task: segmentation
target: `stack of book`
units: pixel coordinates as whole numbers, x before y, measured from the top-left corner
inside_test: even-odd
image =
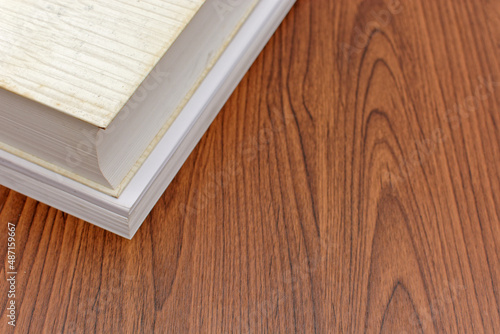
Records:
[[[153,0],[149,1],[113,0],[74,1],[64,0],[34,0],[28,1],[0,0],[0,163],[0,183],[12,189],[127,238],[132,237],[282,20],[295,1],[288,0]]]

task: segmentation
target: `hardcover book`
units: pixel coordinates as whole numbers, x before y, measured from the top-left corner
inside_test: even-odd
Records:
[[[153,0],[148,2],[125,0],[92,1],[40,0],[24,1],[0,0],[0,163],[0,182],[4,185],[125,237],[131,238],[245,73],[292,5],[293,1],[260,0],[244,1],[214,0]]]

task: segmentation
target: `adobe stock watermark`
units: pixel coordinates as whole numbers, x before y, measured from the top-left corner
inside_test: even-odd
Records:
[[[239,142],[237,145],[242,147],[241,153],[242,159],[233,159],[223,166],[222,170],[214,173],[210,173],[208,181],[198,187],[193,193],[193,203],[187,205],[184,203],[179,204],[178,210],[184,218],[195,215],[202,210],[209,204],[209,200],[213,200],[216,196],[233,182],[234,182],[240,177],[247,166],[257,159],[260,152],[266,149],[275,136],[286,131],[286,122],[296,122],[295,116],[290,113],[280,113],[278,109],[273,108],[269,111],[276,117],[275,126],[271,126],[260,129],[257,134]]]
[[[446,133],[442,127],[436,127],[429,136],[414,143],[416,147],[406,158],[401,158],[398,165],[399,172],[394,172],[384,171],[383,180],[393,184],[397,184],[413,175],[417,168],[422,166],[438,149],[443,143],[450,139],[450,135]],[[476,111],[482,103],[495,95],[496,88],[500,87],[500,82],[494,80],[491,75],[487,78],[479,77],[478,82],[472,94],[459,101],[446,111],[447,123],[452,130],[457,129],[465,120],[469,119],[472,113]]]
[[[39,40],[45,36],[48,40],[53,31],[63,31],[74,24],[75,10],[79,10],[83,12],[95,10],[93,1],[76,0],[69,6],[62,6],[55,4],[50,4],[43,10],[29,10],[30,20],[21,20],[16,28],[15,34],[7,34],[5,38],[0,40],[0,50],[16,50],[16,60],[11,59],[11,52],[0,52],[0,62],[9,64],[10,67],[27,68],[32,68],[32,63],[45,56],[51,58],[47,53],[51,51],[46,48],[23,48],[23,40]],[[82,130],[80,134],[82,138],[75,147],[64,146],[63,151],[63,159],[67,166],[58,166],[67,169],[75,169],[83,164],[87,157],[95,153],[95,148],[102,143],[104,136],[102,132],[98,130],[97,135],[92,131]],[[161,85],[169,78],[169,73],[157,65],[117,116],[117,120],[124,120],[130,117],[131,111],[136,109],[136,107],[148,97],[149,93]],[[116,122],[112,124],[104,131],[108,134],[116,130]],[[7,75],[6,79],[15,82],[17,77]],[[58,175],[58,181],[63,182],[64,178]],[[227,0],[230,5],[236,1]]]
[[[228,14],[232,12],[234,9],[242,4],[246,1],[251,1],[249,0],[217,0],[213,2],[212,3],[212,4],[220,20],[224,20]]]
[[[125,105],[122,110],[118,113],[117,117],[118,123],[122,122],[129,118],[132,113],[143,101],[145,101],[151,92],[159,87],[167,81],[171,79],[171,75],[168,71],[164,70],[157,66],[152,71],[150,74],[134,93],[129,101]],[[84,139],[78,142],[75,148],[66,146],[66,156],[65,160],[69,167],[75,168],[81,165],[85,159],[84,157],[92,154],[97,146],[99,146],[104,141],[104,132],[98,131],[96,135],[94,131],[86,130],[82,130],[81,133]],[[109,127],[105,129],[107,136],[117,130],[117,122],[112,122]]]
[[[6,278],[9,288],[7,294],[8,301],[7,304],[7,316],[9,325],[15,327],[16,323],[16,311],[18,307],[16,304],[16,279],[17,275],[16,266],[16,225],[8,221],[7,231],[8,229],[7,248],[7,263]]]
[[[375,30],[379,30],[389,25],[392,21],[393,17],[401,13],[404,9],[408,2],[414,1],[412,0],[389,0],[386,4],[386,8],[378,11],[373,10],[369,13],[373,19],[365,24],[364,29],[358,26],[354,28],[355,35],[354,38],[353,45],[346,43],[341,43],[341,50],[346,59],[358,54],[366,48],[369,42],[370,34]]]

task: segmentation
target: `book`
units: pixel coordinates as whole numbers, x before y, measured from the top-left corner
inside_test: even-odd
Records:
[[[17,23],[20,17],[31,23],[35,12],[26,7],[13,9],[7,5],[13,1],[0,0],[0,16],[10,33],[0,38],[1,59],[0,78],[0,120],[0,183],[13,189],[127,238],[132,237],[251,64],[267,42],[294,2],[281,0],[239,1],[212,0],[132,2],[123,0],[83,2],[32,1],[29,6],[50,8],[51,14],[62,18],[63,23],[55,29],[61,35],[66,28],[67,40],[49,34],[53,27],[43,27],[48,31],[33,37],[31,25]],[[39,51],[49,37],[53,39],[49,54],[25,53],[27,48]],[[8,45],[14,45],[22,51],[12,52]],[[104,38],[99,44],[93,33]],[[82,10],[92,13],[81,16]],[[134,50],[128,49],[132,42]]]
[[[1,0],[0,14],[3,58],[0,70],[0,117],[0,140],[3,149],[111,195],[118,196],[155,144],[171,123],[216,60],[255,4],[256,0],[225,3],[220,0],[154,0],[149,2],[126,0],[100,1],[71,1],[43,0],[19,3],[11,0]]]

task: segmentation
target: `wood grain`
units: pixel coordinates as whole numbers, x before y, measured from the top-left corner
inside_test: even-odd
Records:
[[[4,188],[0,188],[0,257],[6,262],[7,222],[17,224],[17,332],[78,333],[277,332],[494,333],[500,329],[500,61],[500,2],[483,0],[399,1],[399,8],[382,1],[301,1],[297,3],[132,241],[125,240]],[[6,321],[7,286],[3,267],[0,294],[1,318],[0,333],[12,332]]]

